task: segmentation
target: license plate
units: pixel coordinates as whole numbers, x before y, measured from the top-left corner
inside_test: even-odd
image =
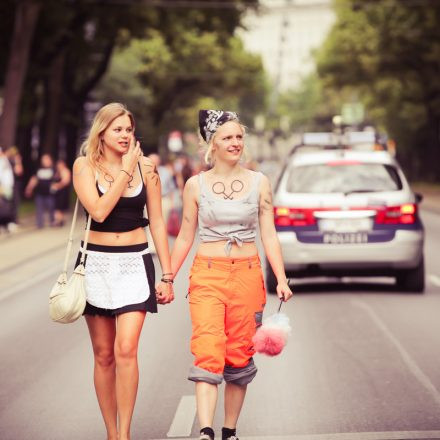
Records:
[[[323,233],[323,243],[328,244],[360,244],[368,242],[368,234],[360,232],[358,233]]]
[[[368,218],[361,218],[357,219],[319,219],[319,229],[324,232],[347,233],[354,233],[371,230],[372,226],[372,219]]]

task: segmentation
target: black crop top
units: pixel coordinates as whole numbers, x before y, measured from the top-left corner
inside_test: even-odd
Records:
[[[114,208],[102,223],[97,222],[92,219],[91,222],[90,230],[102,232],[127,232],[142,227],[146,227],[149,223],[148,219],[144,217],[144,207],[146,203],[146,189],[142,180],[142,187],[141,191],[138,195],[130,197],[120,197]],[[98,182],[96,182],[97,189],[100,196],[104,195],[103,194],[99,187]]]

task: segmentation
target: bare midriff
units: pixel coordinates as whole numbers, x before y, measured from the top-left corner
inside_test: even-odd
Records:
[[[201,242],[198,247],[197,254],[202,256],[217,257],[223,257],[227,256],[225,253],[225,246],[228,241],[216,241],[214,242]],[[240,248],[236,243],[232,244],[231,251],[229,257],[234,258],[250,257],[255,255],[258,253],[257,248],[255,242],[244,242]]]
[[[126,246],[145,243],[147,242],[146,234],[143,228],[141,227],[134,230],[125,232],[110,232],[90,231],[89,236],[89,243],[107,246]]]

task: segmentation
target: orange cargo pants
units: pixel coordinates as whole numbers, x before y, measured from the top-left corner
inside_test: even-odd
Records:
[[[248,258],[208,257],[196,255],[190,274],[189,300],[192,324],[191,350],[196,359],[187,379],[217,384],[221,383],[223,378],[228,382],[244,385],[253,379],[257,371],[252,358],[255,352],[252,341],[256,329],[261,323],[266,294],[260,259],[257,255]]]

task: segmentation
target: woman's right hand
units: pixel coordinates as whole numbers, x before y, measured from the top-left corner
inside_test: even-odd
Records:
[[[156,298],[158,303],[161,304],[167,304],[173,301],[174,299],[174,295],[173,286],[171,283],[167,283],[160,281],[156,286]]]
[[[127,152],[122,156],[122,168],[130,174],[133,175],[136,165],[142,156],[142,152],[139,141],[136,140],[134,136],[132,136]]]

